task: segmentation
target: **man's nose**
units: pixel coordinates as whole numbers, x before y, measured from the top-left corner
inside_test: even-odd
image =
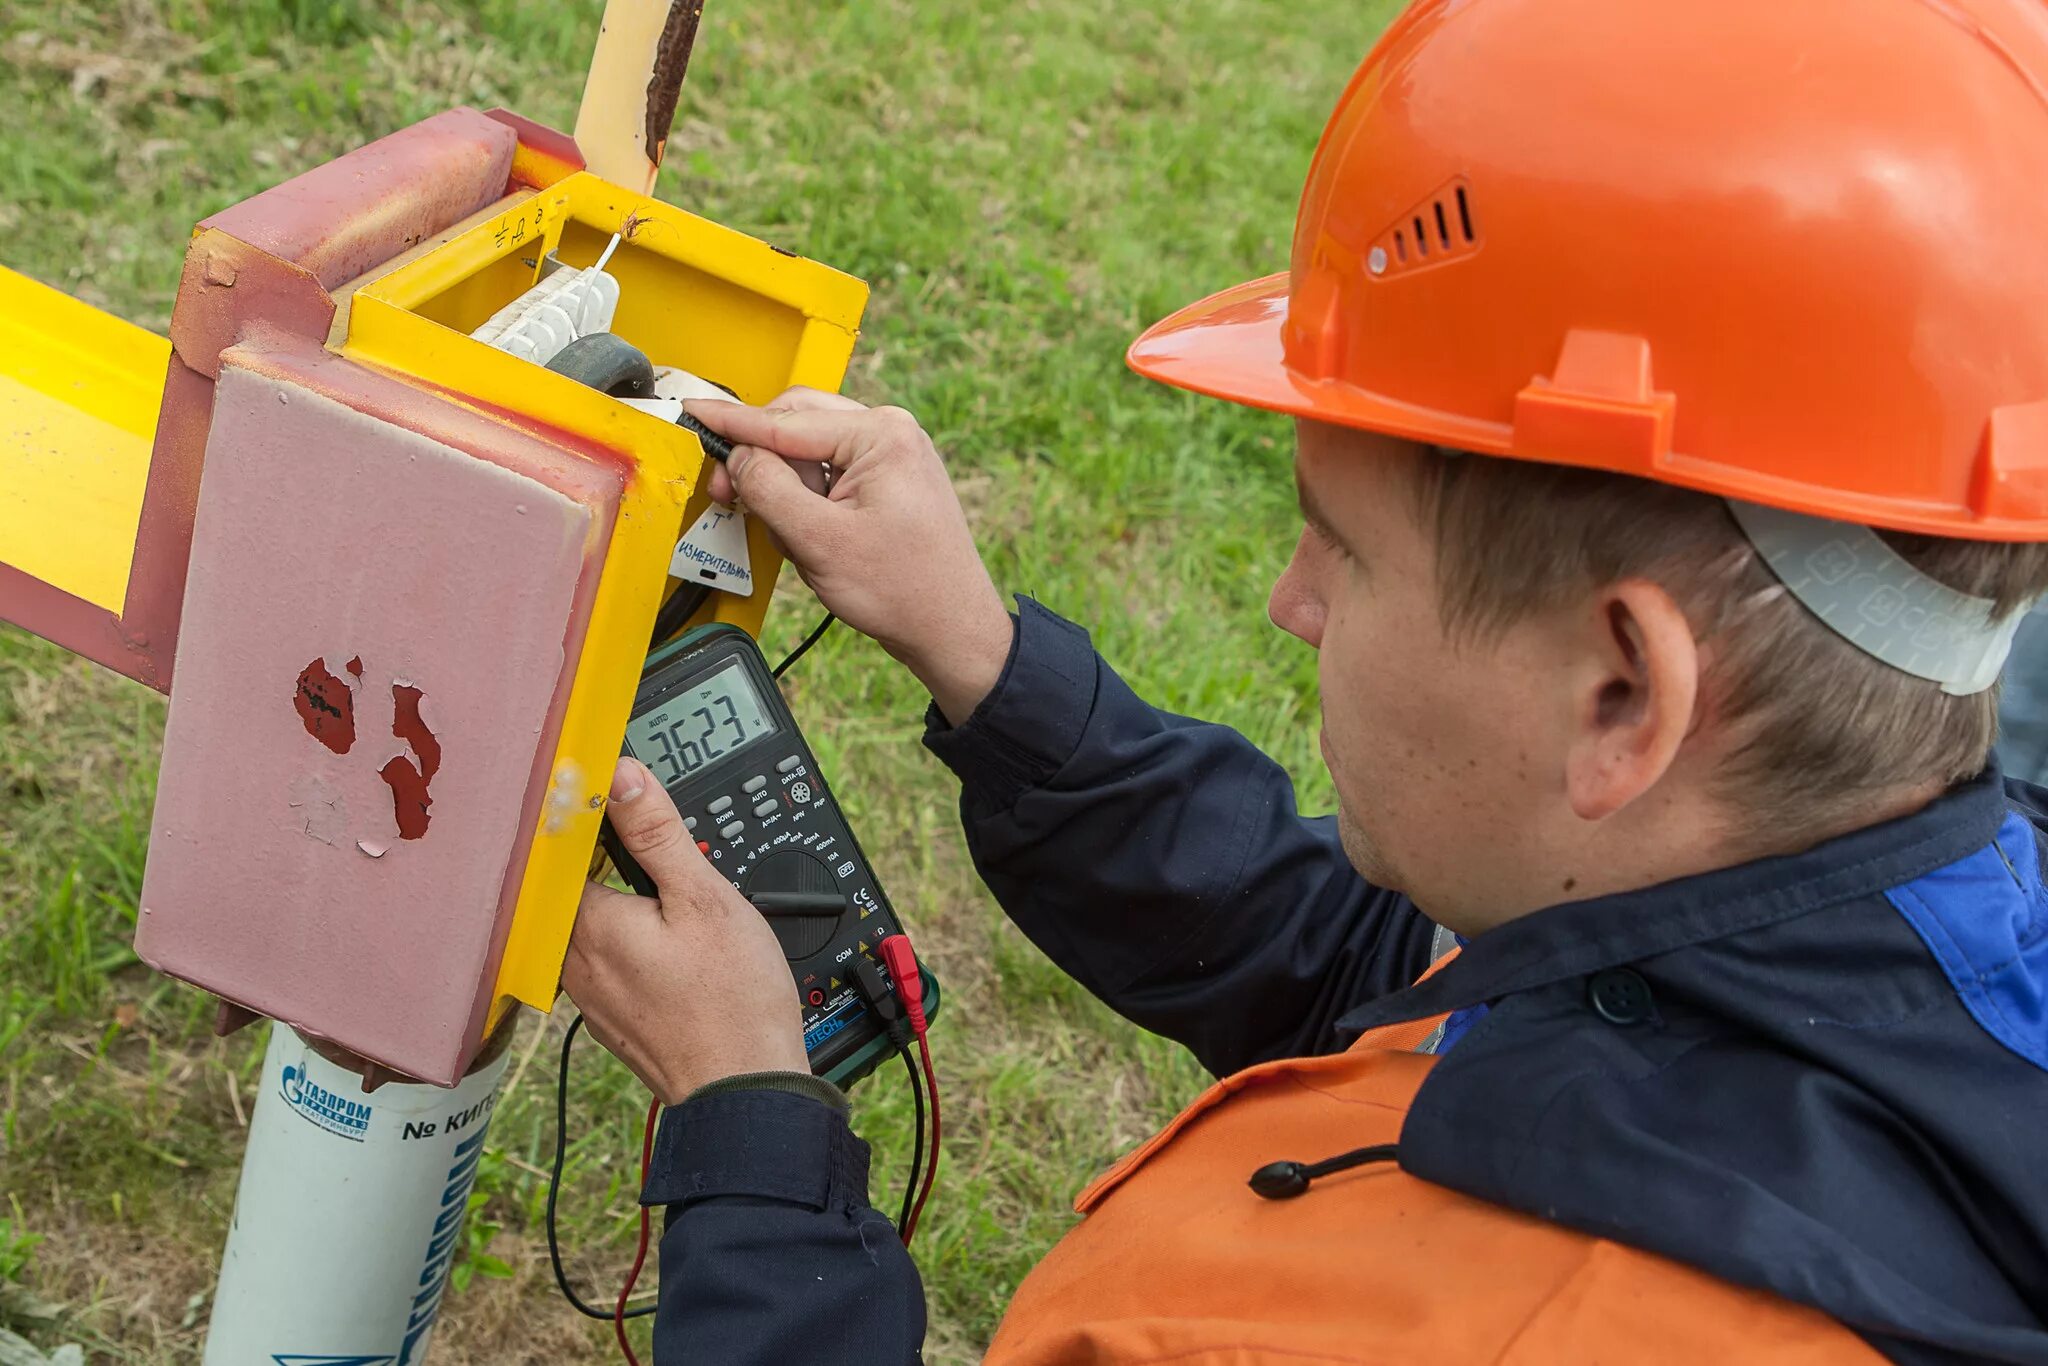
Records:
[[[1322,606],[1307,581],[1300,545],[1269,593],[1268,617],[1277,627],[1319,649],[1324,617]]]

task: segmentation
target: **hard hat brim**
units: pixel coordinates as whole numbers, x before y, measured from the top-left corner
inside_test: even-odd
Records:
[[[1341,381],[1307,378],[1286,365],[1282,333],[1288,310],[1289,274],[1281,272],[1242,283],[1190,304],[1147,329],[1129,347],[1125,361],[1136,373],[1167,385],[1255,408],[1479,452],[1507,454],[1513,442],[1510,428],[1400,402]]]

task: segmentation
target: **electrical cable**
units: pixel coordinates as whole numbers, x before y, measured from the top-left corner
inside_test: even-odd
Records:
[[[593,1320],[612,1321],[618,1316],[615,1310],[598,1309],[584,1302],[570,1286],[560,1254],[557,1224],[557,1201],[566,1158],[567,1087],[573,1042],[584,1022],[579,1015],[569,1023],[563,1042],[557,1079],[555,1148],[548,1186],[545,1219],[546,1240],[554,1278],[560,1293],[577,1312]],[[628,1319],[652,1315],[658,1306],[648,1305],[624,1313]]]
[[[907,1233],[915,1195],[918,1189],[924,1158],[925,1107],[922,1082],[910,1048],[906,1046],[898,1049],[909,1078],[914,1110],[914,1149],[896,1225],[907,1246],[908,1240]]]
[[[778,680],[819,641],[837,618],[833,613],[828,611],[812,630],[772,671],[773,676]]]
[[[906,1246],[914,1234],[933,1189],[939,1164],[941,1129],[939,1091],[927,1039],[927,1032],[920,1012],[915,1024],[916,1037],[930,1099],[931,1154],[925,1170],[923,1186],[913,1207],[903,1235]]]
[[[941,1155],[942,1122],[939,1087],[928,1044],[928,1021],[924,1007],[924,978],[908,936],[900,932],[881,939],[876,951],[888,968],[891,986],[915,1037],[922,1065],[925,1087],[930,1105],[930,1148],[922,1185],[901,1232],[906,1245],[910,1244],[933,1189]]]
[[[696,613],[709,596],[712,590],[708,584],[686,582],[680,584],[658,611],[650,638],[650,650],[657,648],[679,632]]]
[[[612,1317],[616,1340],[629,1366],[640,1366],[627,1338],[625,1325],[629,1316],[626,1305],[645,1263],[651,1239],[651,1210],[643,1203],[640,1208],[638,1244],[634,1261],[617,1299]],[[640,1173],[643,1189],[647,1181],[656,1129],[662,1108],[660,1099],[651,1097],[644,1126]]]

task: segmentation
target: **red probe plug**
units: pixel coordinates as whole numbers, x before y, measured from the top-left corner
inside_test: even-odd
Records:
[[[924,1035],[927,1025],[923,1002],[922,978],[914,951],[906,935],[898,933],[882,940],[878,946],[878,952],[890,972],[895,991],[905,1010],[915,1034]]]

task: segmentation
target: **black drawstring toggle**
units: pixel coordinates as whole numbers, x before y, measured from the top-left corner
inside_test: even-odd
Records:
[[[1305,1193],[1312,1181],[1337,1172],[1375,1162],[1397,1160],[1397,1144],[1366,1146],[1310,1165],[1292,1161],[1278,1161],[1262,1167],[1252,1174],[1248,1183],[1256,1195],[1269,1200],[1291,1199]]]

